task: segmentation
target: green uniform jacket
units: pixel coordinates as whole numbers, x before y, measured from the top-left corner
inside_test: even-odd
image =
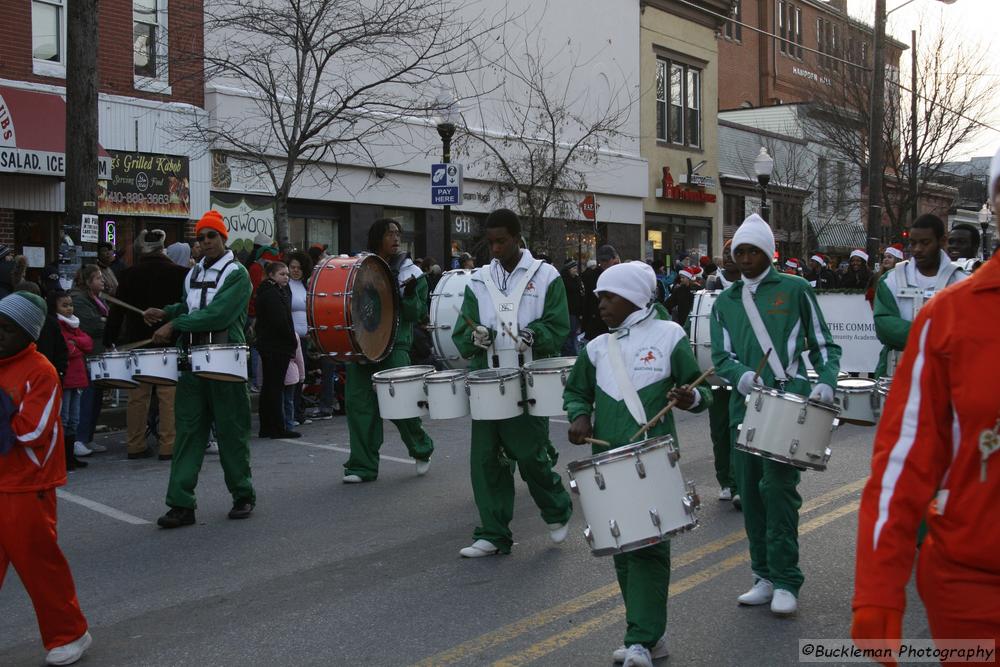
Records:
[[[168,318],[173,324],[176,331],[185,332],[203,332],[226,331],[228,335],[228,344],[239,345],[247,344],[244,331],[248,315],[248,305],[252,291],[252,287],[249,275],[243,266],[237,266],[226,278],[210,303],[192,312],[188,308],[188,279],[184,284],[184,301],[168,306],[164,309]]]
[[[873,314],[876,336],[889,350],[903,350],[910,332],[912,322],[901,317],[898,305],[890,289],[886,283],[886,278],[891,274],[888,270],[880,277],[876,289]]]
[[[787,369],[793,359],[801,358],[802,353],[808,350],[810,362],[819,375],[818,382],[836,389],[842,348],[833,340],[812,289],[804,279],[778,272],[772,268],[758,286],[754,299],[775,349],[771,354],[777,356],[783,369]],[[766,353],[757,340],[743,306],[741,295],[745,282],[741,279],[722,292],[713,306],[711,324],[712,360],[718,374],[736,387],[745,372],[754,372]],[[808,397],[811,390],[804,363],[800,363],[793,378],[786,385],[785,390]],[[731,397],[730,423],[733,428],[742,422],[745,412],[745,396],[734,390]],[[769,365],[765,364],[760,375],[763,384],[770,387],[779,386]]]
[[[394,349],[410,351],[413,339],[413,328],[428,312],[429,288],[426,276],[417,277],[414,294],[410,296],[400,296],[400,316],[395,341]]]
[[[534,343],[532,347],[532,356],[535,360],[556,356],[560,353],[564,341],[569,332],[569,313],[564,283],[560,280],[553,280],[546,290],[542,317],[529,323],[526,327],[534,333]],[[474,345],[471,338],[472,329],[479,324],[479,303],[471,288],[467,286],[461,310],[461,315],[457,320],[452,337],[462,357],[470,359],[469,371],[480,370],[488,367],[486,351]],[[470,327],[467,321],[475,323]]]

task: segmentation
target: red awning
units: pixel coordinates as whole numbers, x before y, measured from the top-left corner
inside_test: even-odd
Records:
[[[65,133],[66,107],[64,99],[59,95],[0,85],[0,171],[41,175],[65,176]],[[98,146],[101,173],[110,174],[110,158],[102,147]]]

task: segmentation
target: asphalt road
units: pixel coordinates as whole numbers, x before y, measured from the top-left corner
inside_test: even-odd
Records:
[[[60,501],[60,542],[70,562],[94,642],[82,665],[549,665],[608,665],[624,634],[624,613],[610,558],[593,558],[582,536],[583,518],[577,511],[566,543],[554,546],[520,478],[513,528],[516,543],[510,556],[468,560],[458,557],[477,522],[468,475],[469,420],[425,422],[437,448],[429,475],[418,478],[394,427],[388,425],[378,482],[348,486],[340,482],[348,444],[344,417],[305,426],[301,441],[252,441],[253,470],[259,505],[250,521],[227,521],[230,504],[217,458],[208,456],[199,483],[198,524],[172,532],[158,529],[169,464],[154,460],[126,461],[122,433],[104,436],[111,452],[92,456],[89,469],[72,474]],[[834,455],[828,472],[803,474],[800,543],[804,583],[797,617],[779,620],[765,608],[740,608],[734,598],[752,583],[740,514],[717,498],[706,415],[679,415],[683,472],[696,482],[702,499],[699,528],[674,539],[668,628],[671,656],[657,664],[698,665],[798,665],[799,638],[848,638],[858,500],[868,467],[873,429],[847,426],[834,433]],[[0,666],[41,665],[45,659],[30,603],[13,570],[0,593]],[[912,586],[903,631],[910,637],[928,637],[923,610]],[[552,421],[551,430],[564,476],[566,463],[589,453],[566,442],[566,424]]]

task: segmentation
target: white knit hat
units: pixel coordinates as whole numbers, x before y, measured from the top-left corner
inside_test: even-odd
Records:
[[[766,221],[757,214],[752,214],[744,220],[733,236],[731,250],[732,255],[735,260],[735,252],[738,246],[744,244],[749,244],[761,249],[770,259],[774,256],[775,248],[775,242],[772,230]]]
[[[653,299],[655,292],[655,272],[653,273],[654,282],[650,283],[646,269],[652,269],[642,262],[633,261],[614,265],[603,271],[598,278],[595,293],[608,292],[618,295],[634,304],[640,308],[644,308]]]

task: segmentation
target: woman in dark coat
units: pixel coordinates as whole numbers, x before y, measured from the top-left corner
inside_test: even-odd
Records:
[[[255,326],[257,346],[262,366],[262,382],[258,409],[260,421],[259,437],[278,438],[293,438],[301,436],[298,432],[286,431],[284,415],[284,379],[290,363],[295,356],[297,347],[297,338],[292,319],[288,268],[284,263],[275,261],[266,265],[264,278],[257,289]]]

